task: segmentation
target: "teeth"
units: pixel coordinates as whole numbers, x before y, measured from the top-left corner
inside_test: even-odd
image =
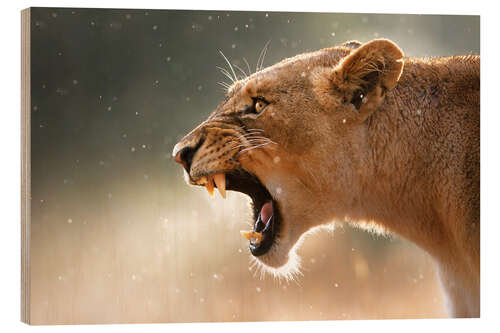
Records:
[[[213,178],[220,194],[223,198],[226,198],[226,183],[225,174],[217,174],[213,176]]]
[[[207,178],[207,182],[206,182],[205,186],[210,196],[213,196],[214,192],[214,185],[212,176],[208,176]]]
[[[262,233],[257,232],[253,231],[246,231],[242,230],[241,232],[240,230],[241,235],[252,243],[252,244],[257,245],[262,241]]]

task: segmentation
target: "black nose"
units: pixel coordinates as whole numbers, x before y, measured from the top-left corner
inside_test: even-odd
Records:
[[[177,144],[174,148],[173,154],[176,162],[182,164],[188,173],[190,172],[192,161],[194,156],[204,142],[204,139],[200,139],[195,145],[189,145],[183,146],[182,141]]]

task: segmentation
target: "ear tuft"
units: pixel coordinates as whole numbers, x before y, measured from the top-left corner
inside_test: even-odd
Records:
[[[394,43],[386,39],[376,39],[361,45],[350,54],[343,59],[336,69],[338,82],[339,86],[352,90],[361,87],[365,89],[372,89],[377,85],[384,89],[392,89],[398,81],[402,72],[404,64],[404,55],[401,49]]]

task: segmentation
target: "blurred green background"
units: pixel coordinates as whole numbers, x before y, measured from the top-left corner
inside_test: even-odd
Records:
[[[431,258],[411,244],[398,238],[384,238],[346,227],[310,235],[299,252],[303,260],[303,276],[292,282],[256,277],[249,268],[248,244],[238,233],[250,223],[249,198],[230,192],[228,200],[208,197],[205,190],[187,186],[183,180],[181,168],[172,161],[171,152],[176,141],[209,115],[225,94],[217,82],[226,80],[216,67],[225,65],[219,49],[236,65],[245,68],[243,57],[255,68],[261,49],[270,40],[264,65],[270,65],[286,57],[356,39],[364,42],[374,38],[390,38],[411,57],[479,54],[479,16],[467,16],[195,11],[33,8],[31,21],[32,183],[31,308],[33,323],[98,323],[363,319],[386,318],[425,318],[445,316],[442,297]]]

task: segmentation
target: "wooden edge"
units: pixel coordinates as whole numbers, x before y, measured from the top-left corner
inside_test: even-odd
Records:
[[[30,7],[21,11],[21,111],[21,212],[21,321],[27,324],[31,323],[30,312],[30,234],[31,212],[31,182],[30,178],[31,172],[31,149],[30,145],[31,141],[31,125],[30,121],[31,103],[31,89],[30,76],[31,72],[30,59],[30,34],[31,30]]]

